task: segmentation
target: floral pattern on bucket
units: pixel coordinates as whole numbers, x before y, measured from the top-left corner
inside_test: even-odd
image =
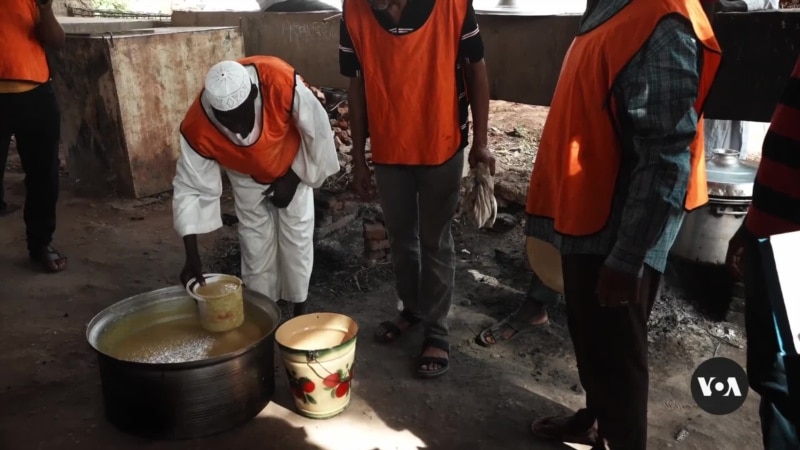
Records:
[[[323,379],[323,389],[330,392],[331,398],[340,398],[346,396],[349,392],[351,383],[353,376],[354,368],[347,365],[345,370],[339,370],[336,372],[330,374]]]
[[[317,404],[317,402],[311,394],[316,390],[316,386],[314,382],[308,378],[304,377],[297,377],[294,371],[287,370],[287,374],[292,393],[297,399],[302,401],[307,404]]]

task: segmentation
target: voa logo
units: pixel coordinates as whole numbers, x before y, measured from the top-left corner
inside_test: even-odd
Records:
[[[710,397],[716,393],[726,397],[730,396],[741,397],[742,395],[739,385],[735,377],[729,377],[724,381],[717,381],[715,377],[698,377],[697,380],[700,386],[701,392],[704,397]]]
[[[720,415],[730,414],[740,408],[746,399],[749,390],[746,372],[739,364],[729,358],[717,357],[705,361],[696,368],[691,380],[691,393],[698,406],[709,414]]]

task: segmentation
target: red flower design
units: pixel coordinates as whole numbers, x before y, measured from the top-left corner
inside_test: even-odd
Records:
[[[350,392],[351,382],[353,375],[353,367],[346,366],[345,370],[340,370],[327,376],[323,380],[324,389],[330,391],[331,398],[341,398],[345,396]]]

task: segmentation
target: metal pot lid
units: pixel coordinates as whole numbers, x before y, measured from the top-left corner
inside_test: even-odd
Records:
[[[753,186],[758,168],[739,160],[739,151],[728,149],[716,149],[711,151],[712,155],[706,165],[709,195],[716,197],[752,197]]]

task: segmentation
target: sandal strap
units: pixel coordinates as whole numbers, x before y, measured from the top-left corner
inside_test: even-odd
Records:
[[[423,349],[430,347],[436,348],[445,352],[450,353],[450,347],[449,342],[443,339],[434,337],[427,337],[423,343]]]

